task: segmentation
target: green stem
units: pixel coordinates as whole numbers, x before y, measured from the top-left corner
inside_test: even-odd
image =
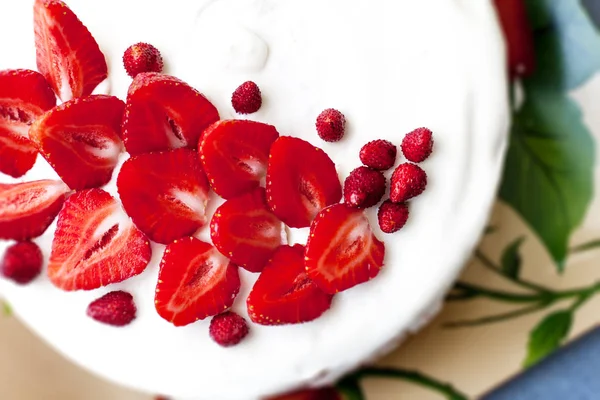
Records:
[[[401,379],[432,389],[445,396],[449,400],[468,400],[467,396],[453,388],[450,384],[444,383],[422,374],[416,371],[412,371],[388,368],[365,368],[355,373],[354,376],[358,379],[375,377],[378,378],[386,378]]]
[[[471,327],[500,322],[511,319],[521,317],[541,310],[548,305],[545,303],[540,303],[516,310],[504,313],[471,320],[462,320],[445,323],[444,327],[453,329],[467,327]]]
[[[479,250],[475,250],[475,255],[482,263],[486,268],[495,273],[503,277],[524,288],[532,290],[536,292],[545,293],[549,292],[546,288],[531,282],[518,278],[514,278],[503,274],[501,268],[493,263],[488,257]]]
[[[591,241],[577,246],[571,249],[571,253],[580,253],[591,250],[600,249],[600,239],[592,241]]]
[[[518,294],[489,289],[464,282],[458,282],[455,286],[455,288],[467,294],[471,294],[472,293],[480,296],[511,303],[536,303],[548,301],[552,299],[552,293],[534,294]]]

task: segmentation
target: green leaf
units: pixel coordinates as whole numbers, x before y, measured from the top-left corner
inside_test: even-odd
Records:
[[[593,195],[593,172],[595,153],[595,143],[587,127],[583,124],[581,112],[577,105],[567,97],[554,91],[542,90],[532,85],[525,85],[526,100],[514,117],[508,152],[499,196],[517,211],[538,235],[550,253],[560,272],[564,267],[569,240],[574,229],[582,222]]]
[[[10,316],[12,316],[13,312],[11,307],[9,303],[5,302],[2,302],[2,305],[3,315],[7,317]]]
[[[538,67],[534,76],[529,79],[535,81],[543,87],[561,90],[571,90],[581,85],[600,69],[600,35],[583,5],[581,0],[528,0],[527,4],[529,17],[534,31],[534,40]]]
[[[520,248],[526,238],[522,237],[517,239],[508,246],[504,251],[501,260],[501,266],[503,274],[511,278],[516,279],[518,278],[520,273],[522,261],[520,253]]]
[[[356,376],[352,375],[347,377],[341,381],[336,385],[336,389],[341,393],[344,400],[367,400],[360,386],[359,380]]]
[[[571,311],[560,311],[548,316],[531,332],[528,345],[528,353],[524,365],[526,367],[532,366],[540,361],[559,347],[566,338],[571,327],[573,317]]]

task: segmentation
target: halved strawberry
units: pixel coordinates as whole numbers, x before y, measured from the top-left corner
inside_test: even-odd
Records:
[[[56,217],[62,207],[69,189],[63,182],[52,180],[40,180],[37,181],[13,184],[0,184],[0,239],[11,239],[20,241],[37,237],[43,234]]]
[[[66,201],[59,215],[57,228],[53,242],[48,268],[48,275],[53,284],[66,291],[83,290],[92,290],[106,285],[123,281],[144,271],[151,257],[151,248],[147,237],[133,225],[132,221],[126,216],[115,199],[108,193],[100,189],[90,189],[75,193]]]
[[[338,204],[321,211],[312,224],[306,251],[305,263],[308,276],[326,293],[334,294],[348,289],[376,277],[383,266],[385,251],[384,243],[378,240],[373,233],[366,217],[363,212],[343,204]]]
[[[174,240],[194,233],[207,221],[206,208],[208,200],[209,186],[196,152],[188,149],[179,149],[160,153],[147,154],[133,157],[126,161],[122,167],[117,180],[118,191],[125,210],[139,228],[153,240],[166,245]]]
[[[240,281],[238,268],[209,244],[192,237],[186,237],[168,245],[162,258],[155,298],[156,310],[161,317],[177,326],[185,326],[198,320],[219,314],[231,307],[240,288]]]
[[[305,270],[304,261],[304,246],[296,245],[292,246],[282,246],[276,251],[256,282],[247,300],[248,314],[253,322],[263,325],[273,325],[294,324],[312,321],[320,316],[330,308],[333,296],[323,292],[310,280]]]
[[[268,203],[272,211],[284,222],[291,227],[298,228],[308,227],[319,211],[328,206],[339,202],[342,195],[342,189],[335,165],[324,151],[301,139],[292,137],[281,137],[272,146],[268,167],[266,188]]]
[[[509,69],[513,77],[522,76],[529,76],[534,72],[536,62],[532,31],[529,22],[524,1],[522,0],[495,0],[495,4],[506,40],[507,44]]]
[[[35,121],[30,130],[29,135],[32,141],[36,143],[41,153],[67,185],[73,189],[78,190],[103,186],[109,182],[123,148],[120,136],[120,123],[124,110],[124,103],[116,97],[110,96],[99,95],[71,100],[51,110]]]
[[[258,188],[253,191],[241,196],[229,200],[216,210],[211,223],[211,240],[221,253],[229,257],[231,261],[251,272],[260,272],[276,249],[282,244],[284,231],[283,223],[268,209],[264,188]]]
[[[220,118],[217,110],[212,103],[196,90],[184,82],[174,77],[151,72],[138,74],[134,79],[128,91],[126,112],[123,123],[123,135],[126,148],[129,153],[133,155],[186,147],[196,150],[200,136],[205,129]]]
[[[235,197],[247,192],[259,186],[261,180],[266,173],[269,154],[272,144],[280,136],[274,126],[246,120],[228,120],[215,123],[205,131],[200,140],[199,151],[203,164],[213,190],[222,197],[227,199]]]
[[[28,136],[29,128],[33,121],[46,111],[54,107],[56,103],[56,97],[44,77],[35,71],[25,70],[6,70],[0,72],[0,172],[16,177],[22,176],[33,167],[37,156],[37,150],[34,144],[30,141]]]
[[[105,80],[108,75],[106,60],[98,45],[92,35],[73,12],[61,0],[35,0],[34,10],[35,43],[38,69],[46,78],[60,99],[66,101],[79,97],[90,95],[100,82]]]

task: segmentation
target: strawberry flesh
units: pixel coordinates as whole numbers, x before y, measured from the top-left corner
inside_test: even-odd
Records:
[[[26,240],[42,235],[57,216],[62,207],[69,189],[63,182],[52,180],[41,180],[30,182],[11,184],[0,184],[0,239]]]
[[[38,70],[44,75],[59,98],[63,101],[92,94],[97,85],[106,79],[108,75],[108,70],[105,58],[93,36],[73,12],[61,0],[36,0],[34,7],[34,21],[36,54]]]
[[[174,77],[152,72],[138,74],[134,79],[129,89],[127,97],[127,105],[123,125],[123,135],[126,148],[129,153],[134,155],[180,148],[196,149],[200,136],[204,130],[219,119],[218,111],[203,95],[184,82]]]
[[[144,271],[151,257],[151,248],[147,237],[133,225],[121,209],[117,201],[108,193],[100,189],[91,189],[78,192],[70,197],[59,214],[57,228],[53,242],[47,274],[54,285],[66,291],[91,290],[114,283],[121,282]]]
[[[378,240],[373,233],[367,219],[362,211],[351,208],[343,204],[338,204],[323,210],[317,217],[311,227],[310,234],[306,250],[305,262],[308,275],[324,292],[332,294],[346,290],[372,279],[377,276],[383,265],[385,250],[384,243]]]
[[[229,200],[216,210],[211,223],[211,239],[220,252],[230,258],[232,262],[251,272],[260,272],[263,268],[273,253],[282,243],[284,228],[282,222],[268,209],[264,188],[258,188],[251,192],[236,198]]]
[[[123,148],[120,136],[121,131],[120,124],[124,110],[124,103],[114,96],[95,95],[70,101],[59,106],[46,113],[33,124],[30,130],[30,137],[36,144],[44,157],[68,186],[75,190],[79,190],[103,186],[109,182]]]
[[[56,98],[52,90],[43,76],[37,72],[26,70],[6,70],[0,72],[0,172],[4,173],[16,178],[22,176],[32,168],[36,160],[37,150],[35,146],[29,139],[29,129],[34,120],[56,105]]]
[[[272,146],[268,167],[266,188],[268,203],[274,214],[291,227],[298,228],[308,227],[319,211],[328,206],[339,202],[342,196],[342,190],[339,178],[334,163],[324,151],[299,138],[289,137],[281,137]]]
[[[256,282],[247,300],[248,314],[253,322],[263,325],[273,325],[296,324],[311,321],[319,317],[330,308],[333,296],[323,292],[310,280],[305,270],[304,261],[304,246],[296,245],[292,246],[281,246],[275,253]]]
[[[240,281],[238,268],[209,244],[192,237],[188,237],[175,241],[167,246],[161,262],[155,297],[155,306],[159,315],[176,326],[184,326],[199,320],[222,313],[232,306],[240,287]]]
[[[125,210],[139,228],[153,240],[166,245],[176,239],[193,234],[207,222],[206,209],[208,200],[209,186],[196,152],[188,149],[179,149],[160,153],[146,154],[130,158],[122,167],[117,180],[118,191]]]
[[[211,185],[214,191],[222,197],[228,199],[235,197],[250,191],[259,186],[261,180],[266,174],[269,153],[272,145],[280,135],[275,127],[257,122],[244,120],[229,120],[218,122],[208,128],[201,138],[199,146],[199,153]]]

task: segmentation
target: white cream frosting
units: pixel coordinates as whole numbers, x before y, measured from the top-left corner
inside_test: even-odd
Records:
[[[178,329],[161,319],[154,309],[153,299],[162,247],[155,244],[151,265],[143,274],[124,283],[90,292],[66,293],[54,288],[45,276],[24,288],[0,279],[0,292],[12,305],[17,315],[46,341],[69,358],[97,374],[127,386],[186,399],[218,400],[251,399],[303,386],[330,383],[353,368],[392,348],[399,338],[417,329],[435,313],[442,297],[460,271],[484,227],[500,176],[508,119],[504,51],[491,0],[183,0],[168,2],[161,0],[70,0],[66,1],[96,37],[109,62],[110,78],[100,88],[124,99],[130,82],[121,65],[122,52],[131,44],[143,40],[160,48],[166,61],[166,72],[181,78],[200,90],[217,106],[223,118],[237,117],[230,106],[230,95],[240,83],[252,79],[261,87],[264,98],[263,108],[249,118],[275,125],[281,134],[299,136],[323,148],[335,161],[341,178],[360,165],[358,151],[368,140],[387,139],[398,145],[405,132],[424,125],[435,131],[435,154],[422,165],[429,175],[429,189],[411,204],[411,218],[404,231],[388,236],[378,230],[374,208],[368,214],[378,237],[386,242],[386,266],[375,280],[336,296],[330,311],[314,322],[295,326],[273,327],[251,326],[251,335],[237,347],[225,349],[213,343],[208,334],[208,320]],[[0,0],[0,68],[35,68],[31,1]],[[115,288],[132,292],[139,310],[137,321],[122,330],[101,325],[85,316],[88,303]],[[347,137],[338,144],[326,144],[317,137],[313,123],[319,112],[328,107],[339,108],[348,119]],[[1,174],[0,182],[16,182],[56,176],[40,156],[34,169],[18,181]],[[233,308],[246,317],[245,300],[256,276],[242,271],[242,289]],[[55,225],[37,241],[48,258]],[[301,241],[307,232],[292,230],[292,241]],[[116,195],[114,180],[106,188]],[[218,205],[214,198],[209,205],[210,213]],[[208,239],[206,227],[199,236]],[[9,245],[1,242],[0,253]]]

